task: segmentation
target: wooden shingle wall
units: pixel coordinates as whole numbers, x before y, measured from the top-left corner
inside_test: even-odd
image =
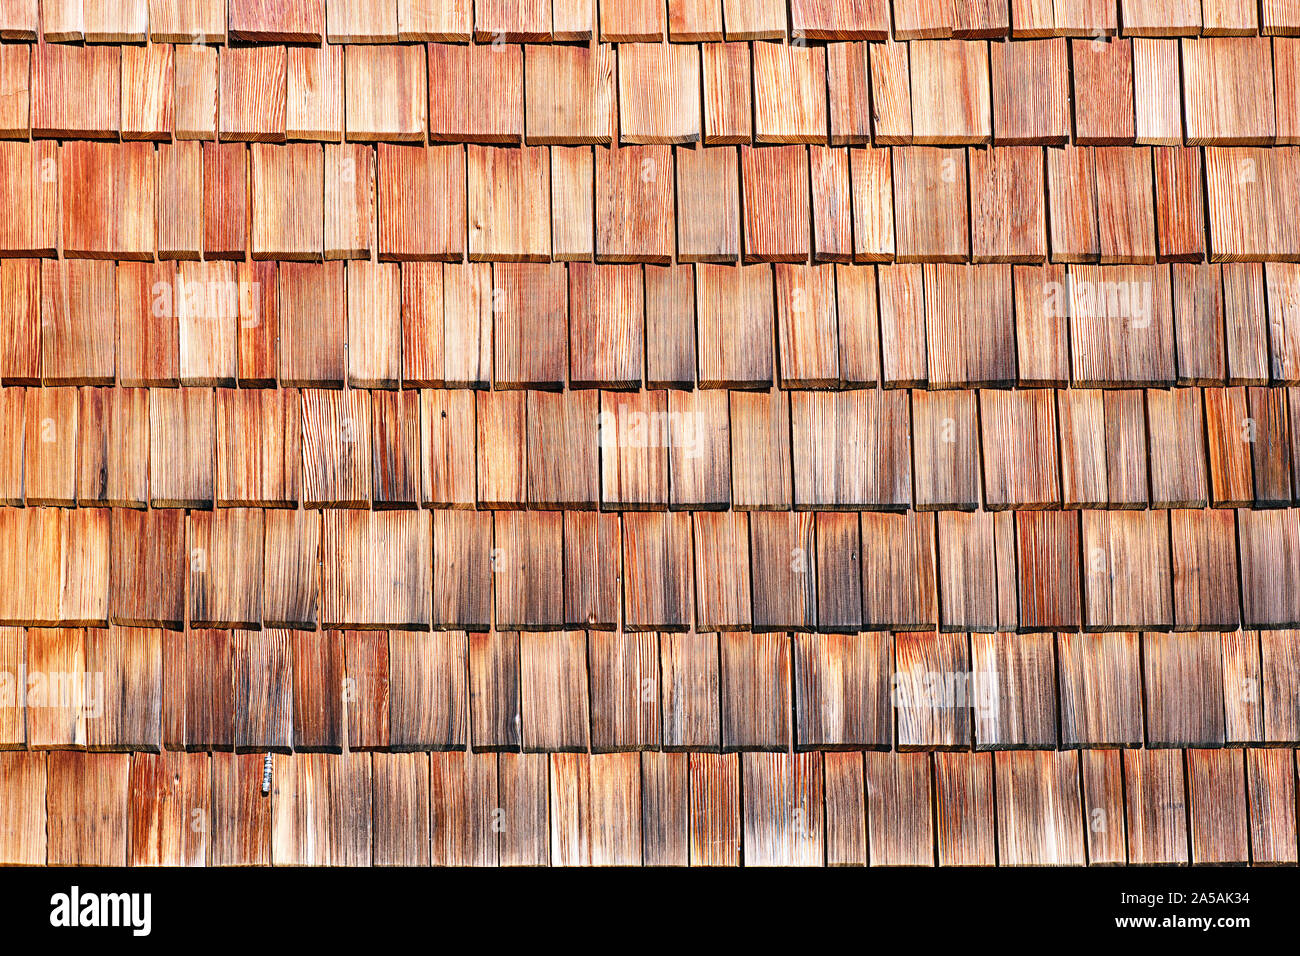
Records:
[[[1300,630],[1300,12],[1288,3],[931,4],[904,0],[369,0],[134,0],[116,3],[0,3],[0,656],[0,865],[1052,865],[1182,863],[1295,864]]]

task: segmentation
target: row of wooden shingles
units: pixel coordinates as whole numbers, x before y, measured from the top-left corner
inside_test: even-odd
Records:
[[[0,862],[32,864],[159,865],[966,865],[1296,863],[1295,752],[1289,749],[1187,750],[1168,749],[1083,752],[716,754],[300,754],[275,757],[272,794],[260,795],[261,755],[221,754],[0,753],[0,805],[9,824],[0,836]]]
[[[271,5],[258,0],[121,0],[113,4],[84,5],[82,0],[49,0],[38,9],[37,0],[9,0],[0,7],[0,37],[70,42],[190,41],[197,36],[209,41],[368,43],[419,40],[563,42],[598,39],[608,42],[730,40],[779,39],[886,39],[892,33],[896,39],[975,36],[980,37],[1063,35],[1103,36],[1122,31],[1130,36],[1175,36],[1241,34],[1288,34],[1300,30],[1300,13],[1287,0],[1267,0],[1261,5],[1241,0],[1182,0],[1157,4],[1136,0],[1063,0],[1054,4],[1023,0],[1009,4],[961,4],[916,0],[798,0],[770,0],[667,0],[531,0],[525,3],[506,0],[368,0],[285,0]]]
[[[1300,597],[1276,582],[1292,579],[1300,568],[1300,509],[1163,511],[864,513],[729,512],[627,512],[623,516],[551,511],[324,511],[226,509],[189,515],[177,510],[0,508],[0,536],[14,585],[0,596],[0,622],[11,624],[143,624],[251,627],[363,627],[557,630],[567,626],[656,630],[852,631],[857,629],[1044,632],[1297,626]]]
[[[1236,144],[1295,143],[1300,135],[1300,38],[1217,37],[1205,39],[1025,40],[992,44],[979,40],[916,41],[894,44],[635,44],[612,47],[429,44],[337,47],[72,46],[11,44],[0,47],[0,71],[5,91],[0,132],[47,137],[244,140],[282,142],[286,139],[567,143],[918,143]],[[1071,117],[1070,69],[1077,89]]]
[[[0,388],[0,504],[180,508],[231,506],[394,508],[645,510],[976,510],[1284,507],[1299,498],[1300,427],[1293,425],[1300,401],[1297,388],[1047,389],[780,391],[526,391],[19,387]]]
[[[651,262],[1078,262],[1133,263],[1296,259],[1300,254],[1300,232],[1286,212],[1300,176],[1295,147],[1206,147],[1167,147],[1005,147],[972,151],[927,147],[671,147],[525,147],[328,144],[163,144],[36,141],[0,143],[0,176],[15,211],[0,232],[0,250],[8,254],[109,259],[206,258],[444,260]],[[1207,240],[1202,187],[1209,195]]]
[[[1300,709],[1294,697],[1300,631],[1024,635],[939,633],[785,634],[582,631],[545,632],[265,631],[117,627],[113,629],[0,628],[0,665],[20,691],[0,711],[0,749],[181,750],[199,751],[484,750],[560,751],[862,749],[989,749],[1275,745],[1300,743]]]
[[[881,265],[682,265],[667,267],[580,263],[170,263],[0,259],[0,379],[6,385],[235,386],[522,389],[738,389],[926,386],[935,389],[1060,385],[1083,387],[1297,384],[1300,375],[1300,265],[1280,262],[1141,266]],[[659,394],[644,400],[692,402],[696,396]]]

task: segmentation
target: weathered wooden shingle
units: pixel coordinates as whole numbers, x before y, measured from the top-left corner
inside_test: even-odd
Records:
[[[1081,865],[1084,861],[1082,814],[1079,800],[1077,754],[1072,752],[1031,751],[1020,753],[999,753],[995,755],[997,788],[999,860],[1005,865]]]
[[[1071,116],[1068,95],[1068,41],[1059,38],[990,44],[990,54],[993,137],[994,143],[1063,143],[1069,138]]]
[[[964,261],[969,255],[969,244],[966,158],[963,151],[919,146],[895,148],[892,155],[894,204],[897,235],[897,262],[934,261]]]
[[[886,676],[891,670],[889,636],[882,634],[800,634],[795,637],[794,673],[795,745],[804,749],[876,748],[890,746],[892,736],[891,713]]]
[[[617,105],[613,47],[601,44],[592,48],[552,45],[526,47],[524,57],[525,88],[524,93],[525,134],[528,142],[541,144],[610,143],[615,135]]]
[[[797,509],[832,508],[903,510],[910,504],[911,491],[910,426],[904,391],[876,389],[833,392],[795,392],[790,395],[794,472],[794,505]]]
[[[988,44],[974,40],[913,41],[909,47],[913,143],[982,143],[990,141],[992,130],[989,78]]]

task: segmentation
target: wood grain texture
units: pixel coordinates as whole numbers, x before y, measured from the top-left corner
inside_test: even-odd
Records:
[[[103,259],[132,259],[151,258],[156,239],[154,213],[156,184],[153,148],[145,143],[106,144],[78,141],[61,148],[59,159],[59,177],[65,189],[62,212],[63,245],[66,253],[79,257]],[[100,218],[96,212],[124,203],[127,196],[133,196],[129,211],[114,218]]]
[[[502,263],[493,267],[493,315],[494,381],[501,388],[559,388],[565,381],[566,337],[563,333],[568,314],[566,268],[560,263]]]
[[[542,0],[527,0],[523,4],[508,2],[504,0],[487,0],[483,3],[474,5],[474,38],[481,42],[497,37],[510,42],[533,42],[549,40],[551,36],[551,25],[548,13],[550,5]]]
[[[793,502],[792,475],[790,469],[790,407],[788,397],[775,389],[770,392],[731,392],[730,399],[732,452],[732,505],[737,510],[782,510]]]
[[[1218,635],[1204,632],[1173,634],[1147,634],[1143,643],[1147,705],[1147,739],[1153,745],[1215,745],[1224,739],[1223,712],[1224,689],[1221,640]]]
[[[366,512],[328,509],[323,515],[322,544],[325,553],[338,555],[337,564],[325,563],[321,587],[323,624],[373,628],[423,629],[428,626],[431,595],[431,525],[428,513],[406,512]]]
[[[986,501],[989,508],[1045,508],[1060,503],[1060,494],[1055,457],[1056,410],[1049,394],[1038,390],[1008,392],[986,389],[979,392]]]
[[[372,419],[370,396],[366,391],[331,391],[310,388],[301,393],[303,503],[310,507],[340,507],[363,508],[369,504],[373,485],[370,454]]]
[[[859,753],[831,753],[823,755],[826,833],[826,858],[828,866],[866,865],[867,860],[866,803],[865,779],[862,757]]]
[[[430,637],[414,633],[390,631],[387,642],[387,674],[382,678],[386,686],[388,726],[380,730],[390,750],[454,749],[464,748],[467,742],[467,693],[468,647],[466,635],[459,631],[438,632]]]
[[[378,250],[380,259],[405,260],[423,258],[460,260],[465,248],[465,153],[456,146],[418,148],[379,144],[378,149]],[[430,219],[424,207],[425,197],[433,194],[451,197],[439,206],[441,216]]]
[[[782,385],[788,388],[816,388],[837,384],[840,379],[838,357],[839,334],[834,284],[834,268],[828,265],[810,267],[778,264],[774,270],[777,299],[777,332],[779,367]]]
[[[1078,757],[1075,752],[1023,752],[995,754],[997,790],[999,861],[1011,865],[1078,865],[1084,862],[1083,838],[1078,785]]]
[[[974,509],[979,502],[978,428],[976,418],[976,397],[974,393],[951,390],[933,392],[917,390],[912,393],[911,411],[915,454],[915,506],[917,510]]]
[[[563,589],[562,516],[556,512],[513,512],[501,511],[494,516],[494,548],[492,564],[496,602],[496,624],[503,629],[549,630],[560,625],[563,619]]]
[[[895,225],[897,237],[896,260],[900,262],[935,261],[964,261],[969,253],[967,194],[967,168],[965,158],[960,152],[932,147],[900,147],[893,151],[893,170]]]
[[[136,754],[131,757],[129,776],[129,861],[132,866],[202,866],[207,864],[210,856],[207,827],[192,827],[193,820],[207,820],[211,811],[211,769],[207,754],[183,754],[170,752],[163,754]]]
[[[720,745],[720,656],[718,636],[714,634],[664,632],[660,637],[662,687],[663,743],[664,750],[717,750]]]
[[[971,740],[972,707],[988,689],[986,679],[966,676],[971,673],[967,640],[963,636],[954,634],[901,633],[895,636],[895,670],[891,682],[891,697],[896,713],[896,743],[900,750],[933,749],[967,749]]]
[[[592,752],[652,750],[660,744],[659,642],[653,633],[630,634],[592,631],[588,637],[588,656],[591,684]]]
[[[665,512],[629,512],[623,515],[623,541],[624,626],[631,630],[682,630],[690,627],[693,605],[693,576],[691,564],[690,519],[686,514]]]
[[[1262,735],[1266,742],[1289,741],[1297,736],[1297,722],[1300,716],[1286,688],[1295,672],[1297,664],[1297,648],[1295,631],[1260,631],[1259,646],[1262,665],[1261,674],[1261,701],[1264,709]]]
[[[977,699],[974,714],[975,747],[983,749],[1043,749],[1053,747],[1058,740],[1057,721],[1056,665],[1052,637],[1046,634],[1022,635],[1012,638],[1008,635],[971,634],[971,660],[973,672],[982,675],[996,675],[996,699],[990,702],[988,693]]]
[[[740,758],[736,755],[693,753],[689,755],[690,821],[690,861],[692,866],[739,866],[741,849]]]
[[[700,95],[700,64],[698,48],[686,45],[653,43],[632,43],[621,48],[618,59],[619,89],[620,143],[694,143],[700,141],[702,134],[702,117]]]
[[[912,117],[912,141],[916,143],[983,143],[989,141],[992,131],[987,44],[972,40],[915,41],[909,45]]]
[[[1042,200],[1044,191],[1041,152],[1033,147],[1012,146],[971,152],[970,165],[972,208],[972,253],[974,262],[1041,262],[1046,257],[1047,247],[1044,210]]]
[[[114,622],[127,625],[181,627],[184,619],[185,540],[185,515],[178,510],[142,511],[115,508],[112,513],[113,555],[111,569],[110,607]]]
[[[996,858],[994,824],[993,756],[988,754],[935,753],[934,762],[937,853],[939,866],[992,866]]]
[[[696,328],[699,384],[701,388],[732,387],[762,387],[772,382],[773,364],[771,329],[773,325],[773,284],[771,268],[765,265],[732,267],[702,265],[695,267]]]
[[[1244,509],[1238,512],[1238,529],[1241,570],[1243,623],[1247,626],[1292,627],[1300,614],[1294,594],[1276,588],[1272,582],[1285,579],[1300,556],[1300,527],[1295,520],[1297,515],[1290,511],[1253,511]]]
[[[1096,261],[1099,255],[1097,215],[1096,171],[1093,147],[1068,146],[1046,150],[1049,207],[1050,211],[1049,232],[1053,260],[1060,262],[1079,262]]]
[[[679,149],[676,154],[677,190],[680,213],[677,217],[677,255],[681,262],[735,262],[740,252],[739,186],[738,159],[736,151],[725,148]]]
[[[1198,261],[1204,257],[1206,244],[1201,152],[1195,149],[1170,146],[1154,148],[1153,155],[1155,170],[1155,202],[1158,257],[1163,260]]]
[[[229,6],[228,23],[230,38],[239,40],[320,43],[325,35],[325,9],[322,4],[308,0],[234,0]]]
[[[374,43],[398,40],[398,8],[396,0],[382,0],[374,4],[361,4],[344,0],[330,0],[326,6],[326,36],[330,43]]]
[[[1139,671],[1139,639],[1137,634],[1116,632],[1100,635],[1061,634],[1058,639],[1058,651],[1061,711],[1061,740],[1064,745],[1137,745],[1143,739],[1141,698],[1142,676]]]
[[[613,514],[596,514],[573,511],[564,514],[564,587],[565,623],[570,626],[583,626],[601,629],[612,629],[617,625],[620,602],[617,571],[621,546],[621,531],[619,517]]]
[[[755,43],[753,47],[755,138],[758,142],[784,143],[803,142],[827,142],[827,109],[824,83],[826,60],[824,49],[812,46],[799,46],[774,43]]]
[[[717,41],[723,39],[722,0],[669,0],[667,25],[669,39],[676,42]]]
[[[1134,103],[1134,65],[1131,38],[1110,40],[1071,40],[1071,56],[1079,97],[1075,107],[1075,141],[1080,144],[1098,145],[1133,143],[1136,137]]]
[[[835,145],[869,143],[871,128],[871,114],[857,108],[864,95],[869,95],[870,83],[869,44],[857,42],[833,42],[826,45],[827,91],[827,109],[830,127],[830,144]]]
[[[811,250],[808,219],[809,176],[806,150],[800,146],[757,148],[745,146],[741,148],[743,255],[745,262],[798,262],[806,260]]]
[[[395,388],[400,378],[401,312],[400,266],[393,263],[374,263],[362,260],[347,264],[346,275],[348,381],[352,387],[376,389]]]
[[[429,831],[432,847],[430,860],[436,865],[490,866],[498,863],[498,838],[492,822],[495,806],[499,800],[496,757],[489,754],[438,753],[430,756],[429,789]]]
[[[554,866],[592,865],[593,816],[590,763],[583,754],[555,754],[548,758],[550,766],[549,787],[550,821],[550,863]]]
[[[590,721],[586,642],[582,632],[521,633],[519,640],[520,693],[522,721],[522,741],[525,752],[586,752],[590,743]]]
[[[195,513],[190,516],[188,531],[190,554],[188,586],[190,623],[197,627],[223,626],[249,628],[260,628],[262,599],[261,593],[263,536],[263,512],[257,509],[225,509],[208,513]]]
[[[765,754],[745,753],[741,758],[744,801],[744,837],[745,864],[755,866],[821,866],[824,858],[824,812],[821,755],[816,753],[800,754]]]
[[[1179,102],[1179,64],[1177,43],[1172,40],[1138,38],[1133,41],[1134,98],[1136,119],[1135,128],[1135,142],[1179,146],[1182,139],[1182,117]]]
[[[215,430],[213,393],[209,389],[188,388],[177,390],[151,390],[149,397],[150,500],[155,507],[204,507],[213,501],[213,445]]]
[[[317,572],[319,559],[320,527],[319,518],[313,513],[272,510],[265,514],[265,536],[263,598],[263,621],[269,627],[312,627],[318,618],[319,580]]]
[[[790,740],[791,649],[789,635],[782,633],[764,633],[726,632],[718,636],[721,648],[722,746],[726,751],[779,750],[787,748]]]
[[[525,135],[529,143],[543,144],[610,143],[615,135],[617,106],[615,85],[613,49],[605,44],[590,48],[555,46],[530,46],[525,49],[525,82],[524,99]]]
[[[701,629],[714,630],[741,629],[752,622],[751,590],[750,586],[749,523],[745,515],[734,512],[713,513],[699,512],[694,515],[694,566],[696,605],[695,617]]]
[[[928,866],[934,863],[934,828],[931,803],[932,793],[930,758],[927,754],[889,754],[868,752],[864,754],[867,798],[869,864],[873,866]]]
[[[1057,38],[991,44],[989,50],[991,83],[993,142],[1003,144],[1032,142],[1063,143],[1069,139],[1071,114],[1069,103],[1067,39]]]
[[[1016,554],[1020,599],[1020,627],[1025,630],[1060,630],[1076,628],[1080,622],[1080,581],[1077,564],[1079,527],[1073,515],[1047,512],[1021,512],[1016,514]],[[1003,562],[1012,560],[1011,556],[999,552],[999,570]]]
[[[299,499],[302,461],[300,447],[301,425],[298,390],[286,389],[279,393],[255,390],[221,390],[216,393],[217,462],[216,495],[220,504],[266,507],[286,506]]]
[[[196,37],[202,42],[220,42],[225,39],[227,30],[224,6],[217,0],[149,0],[148,7],[149,36],[156,43],[192,43]]]
[[[861,509],[904,510],[910,502],[911,469],[909,416],[903,391],[878,389],[835,392],[796,392],[791,395],[791,419],[795,482],[794,506],[798,509],[829,507]]]
[[[32,130],[35,136],[105,139],[120,131],[121,117],[121,48],[113,46],[76,46],[60,44],[41,44],[33,51],[32,72]]]
[[[1014,379],[1012,343],[1013,339],[1012,270],[1006,266],[983,265],[969,267],[936,263],[923,266],[925,331],[929,384],[938,389],[982,384],[995,385],[1008,383]]]
[[[130,865],[1055,865],[1295,863],[1300,603],[1283,583],[1299,575],[1300,234],[1291,211],[1300,178],[1300,17],[1284,3],[881,0],[480,1],[178,0],[0,3],[0,343],[0,814],[0,863]],[[36,674],[102,677],[98,698],[5,696]],[[265,753],[274,755],[271,795],[259,790]]]
[[[750,517],[754,598],[753,605],[755,630],[812,629],[816,627],[816,590],[814,524],[811,515],[791,512],[754,512]]]
[[[47,798],[47,860],[52,865],[80,865],[123,866],[127,864],[129,778],[131,757],[126,754],[93,754],[71,751],[55,751],[47,757],[45,779]],[[25,785],[32,786],[37,782],[28,776]]]
[[[218,128],[222,140],[284,143],[286,132],[286,105],[287,63],[285,47],[273,46],[224,48],[219,57],[219,103]]]
[[[430,862],[430,758],[423,754],[376,753],[372,759],[372,801],[374,848],[374,862],[375,866],[426,865]],[[495,758],[488,757],[493,778],[495,776]]]
[[[1124,750],[1123,754],[1124,780],[1128,827],[1128,860],[1134,864],[1186,863],[1188,856],[1183,752],[1173,750]]]
[[[599,267],[582,263],[575,263],[569,267],[569,296],[570,382],[573,387],[623,388],[639,386],[643,367],[644,339],[644,296],[642,268],[635,265]]]
[[[123,139],[168,139],[174,124],[174,81],[173,48],[165,45],[150,45],[143,47],[124,47],[122,51],[121,110],[121,132]]]
[[[751,40],[781,38],[785,32],[785,12],[780,3],[773,0],[760,0],[754,3],[743,3],[738,0],[722,0],[727,40]]]
[[[1263,38],[1216,37],[1180,41],[1184,80],[1184,104],[1188,145],[1225,144],[1254,144],[1271,142],[1276,132],[1270,42]]]
[[[1082,801],[1086,818],[1085,837],[1089,863],[1093,865],[1123,865],[1127,859],[1127,837],[1125,820],[1124,775],[1121,750],[1085,750],[1080,752],[1082,783]]]
[[[1250,822],[1250,844],[1252,861],[1257,865],[1286,864],[1295,860],[1295,824],[1290,809],[1294,796],[1293,754],[1283,750],[1259,749],[1246,750],[1248,811]]]
[[[791,27],[793,34],[813,39],[857,39],[884,40],[888,34],[888,6],[877,0],[795,0],[791,5]]]
[[[892,735],[890,703],[886,695],[886,674],[890,668],[888,635],[879,634],[800,634],[795,636],[795,725],[796,744],[799,748],[825,750],[889,747]]]
[[[5,863],[11,865],[45,865],[47,858],[47,759],[44,754],[19,751],[0,753],[0,778],[4,785],[0,787],[0,799],[11,824],[6,830],[2,846],[2,856]]]
[[[657,752],[647,752],[640,754],[642,862],[645,866],[686,865],[689,859],[688,800],[689,761],[686,755]]]
[[[862,624],[860,526],[857,516],[843,512],[821,512],[816,515],[817,619],[822,629],[837,631],[857,631]]]
[[[324,166],[322,149],[312,144],[291,144],[274,148],[258,142],[251,149],[251,205],[252,213],[251,246],[255,258],[303,261],[316,261],[322,257],[324,245]]]
[[[936,560],[935,523],[932,515],[920,513],[898,515],[864,512],[861,518],[863,549],[863,621],[865,630],[931,628],[937,623],[935,564]]]

